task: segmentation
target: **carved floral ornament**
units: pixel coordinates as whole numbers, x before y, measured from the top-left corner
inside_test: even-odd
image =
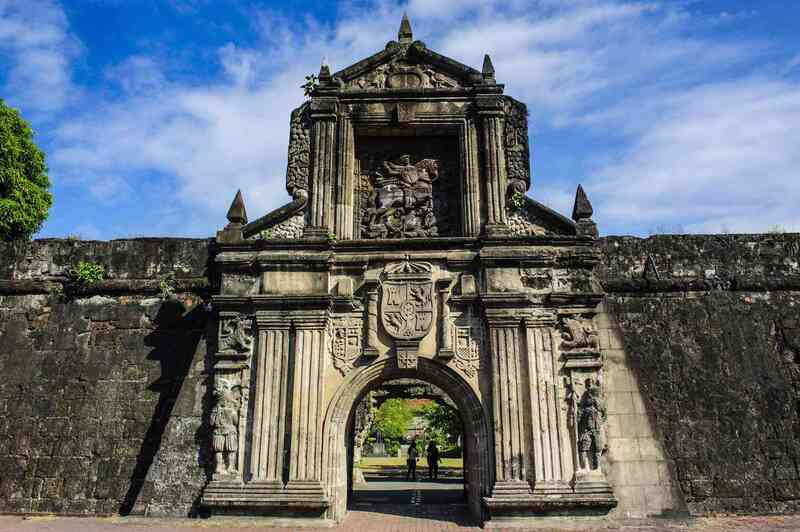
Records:
[[[229,317],[222,316],[220,319],[219,338],[219,350],[222,352],[230,352],[246,354],[251,352],[253,347],[252,319],[239,315]]]

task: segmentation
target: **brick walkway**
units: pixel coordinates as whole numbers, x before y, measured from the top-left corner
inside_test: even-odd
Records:
[[[248,532],[264,531],[268,523],[260,520],[224,520],[220,519],[202,520],[175,519],[35,517],[0,516],[0,532],[162,532],[198,530]],[[687,520],[664,520],[641,522],[626,522],[612,521],[587,523],[583,526],[576,524],[563,523],[544,525],[531,529],[538,532],[561,530],[576,532],[624,531],[635,532],[793,532],[800,531],[800,515],[793,516],[702,518]],[[475,531],[480,529],[465,522],[461,509],[440,505],[388,505],[384,507],[375,506],[369,510],[352,510],[345,522],[339,527],[322,529],[328,531],[393,532]],[[271,528],[276,532],[290,532],[296,528]],[[407,511],[412,515],[400,515]]]

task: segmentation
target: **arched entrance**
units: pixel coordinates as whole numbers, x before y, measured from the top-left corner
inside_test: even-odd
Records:
[[[323,423],[323,480],[330,502],[329,517],[339,522],[346,516],[350,475],[348,431],[356,405],[371,390],[378,387],[385,381],[401,378],[412,378],[429,382],[445,391],[456,403],[464,424],[464,476],[467,487],[468,506],[472,517],[479,522],[483,520],[482,497],[488,496],[492,485],[492,472],[489,452],[491,448],[490,435],[486,412],[475,392],[464,379],[451,369],[435,361],[420,357],[417,369],[399,368],[395,358],[377,361],[353,374],[340,386],[331,402]]]

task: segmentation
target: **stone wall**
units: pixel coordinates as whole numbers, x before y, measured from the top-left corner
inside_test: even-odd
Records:
[[[208,473],[207,422],[203,417],[208,369],[206,338],[215,337],[205,304],[214,289],[208,266],[210,240],[139,239],[107,242],[43,240],[15,247],[0,244],[0,479],[0,512],[192,514]],[[620,515],[655,514],[687,508],[694,513],[800,511],[800,235],[715,235],[711,236],[608,237],[600,240],[604,260],[598,271],[609,296],[597,323],[606,360],[610,476],[620,501]],[[66,273],[81,260],[104,264],[109,279],[87,287],[71,282]]]
[[[625,236],[601,239],[604,261],[599,273],[609,294],[606,319],[610,326],[606,339],[610,372],[607,389],[623,394],[633,382],[646,410],[623,404],[615,394],[609,399],[612,464],[617,425],[628,434],[653,427],[669,460],[657,465],[652,460],[614,472],[614,480],[641,486],[640,497],[664,497],[652,484],[653,476],[640,477],[652,464],[662,471],[662,481],[674,480],[692,513],[727,512],[795,512],[800,510],[800,293],[800,235],[760,235],[660,236],[643,240]],[[618,416],[619,409],[647,412],[649,418]]]
[[[115,514],[122,513],[185,515],[191,513],[205,479],[206,455],[202,409],[207,371],[205,358],[207,317],[204,301],[210,292],[206,275],[209,240],[164,239],[139,239],[123,241],[95,242],[44,240],[14,247],[0,243],[0,320],[0,512],[42,512]],[[103,264],[109,279],[87,287],[70,282],[67,273],[79,260]]]

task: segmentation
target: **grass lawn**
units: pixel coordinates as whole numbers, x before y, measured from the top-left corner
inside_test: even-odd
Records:
[[[365,471],[374,470],[406,468],[406,457],[364,457],[360,462],[355,465]],[[454,469],[461,470],[463,467],[463,458],[442,458],[439,464],[440,470],[445,469]],[[423,454],[417,462],[417,468],[427,468],[428,464],[426,458]]]

